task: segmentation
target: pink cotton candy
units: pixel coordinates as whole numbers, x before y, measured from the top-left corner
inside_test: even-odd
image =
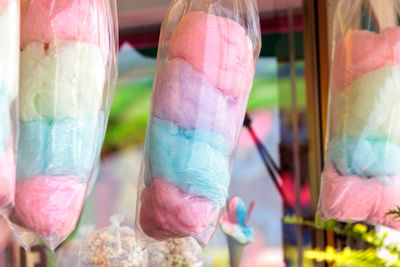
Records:
[[[235,196],[229,201],[229,205],[227,207],[228,210],[226,214],[228,215],[227,219],[233,223],[238,224],[241,222],[243,223],[247,216],[247,212],[246,208],[242,199],[237,196]]]
[[[164,229],[163,228],[160,222],[156,221],[154,218],[154,211],[152,197],[152,193],[150,187],[145,187],[142,193],[141,197],[140,220],[140,224],[143,231],[149,236],[157,240],[164,240],[173,237],[182,237],[185,235],[179,236],[178,234],[169,232]]]
[[[79,178],[68,176],[36,176],[22,181],[18,181],[16,185],[15,206],[15,212],[18,219],[27,227],[35,232],[44,239],[66,238],[72,232],[79,217],[84,200],[85,194],[85,184],[80,182]]]
[[[72,41],[92,43],[100,47],[106,59],[108,55],[109,43],[107,23],[108,17],[105,1],[101,0],[35,0],[31,1],[22,1],[21,16],[21,43],[23,50],[30,42],[37,42],[48,43],[59,40],[66,41]]]
[[[394,27],[392,28],[388,28],[379,34],[364,30],[349,30],[345,36],[341,39],[337,43],[332,65],[333,69],[332,73],[333,77],[332,79],[334,88],[338,90],[342,90],[348,87],[352,82],[365,73],[376,70],[387,65],[400,65],[400,27]]]
[[[12,144],[10,144],[4,154],[0,156],[0,208],[4,208],[14,203],[15,182],[16,168],[15,158]]]
[[[189,232],[200,233],[205,230],[212,221],[215,215],[213,211],[214,207],[212,203],[204,198],[192,195],[184,192],[177,187],[169,183],[162,179],[157,178],[152,181],[151,189],[153,196],[153,202],[155,218],[160,221],[164,220],[168,230],[175,232],[179,226],[189,231]]]
[[[182,58],[194,67],[194,69],[204,74],[212,83],[226,94],[234,96],[244,95],[248,94],[251,89],[254,73],[253,45],[246,33],[245,29],[239,24],[229,19],[197,11],[186,14],[175,30],[169,44],[169,55],[170,59],[177,58]]]
[[[184,192],[177,187],[159,178],[153,180],[150,188],[150,192],[145,190],[142,194],[142,202],[141,213],[145,218],[141,218],[141,225],[145,233],[157,239],[161,240],[169,237],[168,233],[172,233],[172,237],[181,237],[189,235],[190,233],[199,234],[206,230],[207,228],[215,218],[214,206],[211,202],[201,197],[195,196]],[[149,225],[146,225],[146,218],[151,218],[155,221],[152,223],[153,229],[149,229]]]
[[[390,177],[391,184],[389,185],[383,183],[381,179],[377,178],[364,178],[357,176],[340,176],[332,165],[331,163],[324,168],[323,179],[321,197],[321,210],[324,217],[329,218],[334,218],[341,221],[364,221],[376,224],[380,224],[400,230],[400,223],[394,221],[392,216],[385,216],[385,213],[392,209],[395,209],[397,205],[400,205],[400,182],[399,177]]]

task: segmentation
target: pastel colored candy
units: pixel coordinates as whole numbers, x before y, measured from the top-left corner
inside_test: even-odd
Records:
[[[55,41],[64,41],[83,42],[90,43],[100,48],[103,54],[104,58],[107,58],[109,47],[109,32],[108,25],[110,17],[106,5],[106,1],[100,0],[30,0],[26,1],[22,1],[21,12],[21,44],[23,49],[32,42],[51,43]]]
[[[358,136],[362,135],[380,138],[386,138],[390,141],[400,145],[400,89],[400,66],[391,67],[387,66],[361,76],[355,81],[343,92],[337,97],[335,107],[335,113],[333,129],[333,136],[343,135]]]
[[[194,70],[191,65],[180,59],[173,59],[164,64],[158,76],[153,98],[153,114],[160,118],[171,121],[182,128],[189,129],[204,129],[214,131],[224,135],[231,142],[232,150],[234,145],[239,131],[238,127],[241,127],[244,114],[246,107],[246,98],[235,97],[224,95],[220,90],[215,87],[200,73]]]
[[[85,191],[86,185],[79,180],[81,179],[71,176],[37,176],[26,180],[18,181],[16,185],[15,204],[14,211],[17,217],[25,226],[39,235],[53,247],[55,240],[62,241],[72,232],[79,217],[85,196]]]
[[[244,225],[245,221],[247,217],[247,210],[246,206],[244,202],[241,198],[237,197],[234,197],[229,203],[228,207],[231,217],[231,221],[240,225]]]
[[[251,89],[255,67],[253,48],[253,44],[247,35],[245,29],[238,23],[230,19],[209,14],[202,12],[197,11],[187,13],[179,23],[172,36],[169,45],[169,55],[170,59],[177,58],[182,58],[191,65],[196,70],[202,73],[218,88],[222,90],[225,94],[234,96],[247,95]]]
[[[333,86],[338,90],[342,90],[350,86],[352,82],[362,75],[386,66],[400,65],[400,27],[386,28],[382,33],[376,33],[364,30],[349,30],[343,38],[339,40],[336,46],[332,66],[333,70],[332,75]]]
[[[223,232],[232,237],[238,242],[241,244],[247,244],[251,242],[254,242],[254,230],[248,225],[245,226],[230,222],[227,217],[228,217],[228,214],[224,214],[221,219],[221,228]]]
[[[9,100],[6,94],[5,90],[3,90],[0,86],[0,158],[3,155],[10,141],[11,135],[11,128],[10,111],[10,107]]]
[[[78,177],[83,181],[87,181],[91,173],[94,164],[99,152],[101,141],[103,136],[104,117],[102,113],[100,115],[86,118],[69,119],[50,121],[52,122],[38,121],[20,122],[17,170],[17,176],[19,180],[28,178],[39,175],[60,176],[73,176]]]
[[[14,204],[15,181],[15,172],[16,172],[14,151],[11,141],[6,151],[3,155],[0,156],[0,209],[8,206]]]
[[[400,146],[383,139],[363,137],[340,136],[332,139],[329,143],[327,153],[327,159],[332,162],[340,174],[345,175],[356,175],[369,177],[378,176],[400,175]]]
[[[148,165],[144,178],[148,186],[155,177],[161,177],[170,183],[178,187],[185,192],[208,199],[220,207],[224,206],[227,196],[230,177],[229,158],[226,152],[229,145],[223,137],[215,133],[201,130],[187,130],[177,127],[173,123],[153,117],[150,122],[148,139],[149,143]]]
[[[32,43],[25,48],[21,54],[20,91],[19,105],[20,107],[20,118],[25,121],[32,120],[39,120],[43,119],[48,120],[72,117],[96,115],[100,110],[102,103],[105,78],[105,66],[100,51],[95,45],[81,42],[66,42],[56,41],[47,46],[41,43]]]
[[[142,203],[141,212],[144,216],[141,222],[142,227],[146,233],[155,238],[161,240],[171,236],[178,237],[187,236],[191,234],[200,234],[205,231],[212,221],[216,219],[216,213],[213,203],[203,198],[186,193],[177,187],[160,178],[155,178],[152,183],[149,192],[143,192],[142,201],[148,202],[151,201],[151,203]],[[157,227],[154,230],[148,227],[146,218],[151,218],[155,221],[149,225]],[[147,216],[143,213],[148,213],[152,216]],[[161,235],[157,234],[158,231]],[[147,187],[145,190],[149,190]]]
[[[10,100],[14,100],[18,93],[18,83],[19,61],[19,13],[18,2],[14,0],[9,1],[0,0],[0,76],[0,91],[5,89]]]
[[[247,218],[247,214],[248,212],[246,207],[242,199],[238,197],[234,197],[229,203],[228,208],[228,212],[224,213],[220,221],[221,227],[224,233],[232,237],[241,244],[246,244],[254,241],[254,232],[252,228],[248,225],[244,225]]]
[[[140,219],[140,225],[144,233],[149,236],[159,241],[174,237],[184,237],[184,234],[178,235],[180,234],[170,232],[164,229],[161,224],[154,219],[154,213],[153,202],[152,198],[153,198],[150,187],[145,187],[141,194]]]
[[[323,216],[327,218],[334,218],[341,221],[364,221],[375,224],[381,224],[396,229],[400,229],[400,223],[391,216],[385,216],[385,213],[399,205],[400,205],[400,181],[399,177],[393,176],[389,177],[390,181],[390,186],[385,183],[379,178],[375,177],[368,179],[357,176],[343,176],[339,175],[331,163],[328,163],[324,169],[320,204],[320,208]]]

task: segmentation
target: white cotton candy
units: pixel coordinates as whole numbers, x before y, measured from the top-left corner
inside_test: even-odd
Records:
[[[368,73],[361,76],[342,92],[340,96],[334,111],[335,115],[334,120],[334,136],[345,134],[346,135],[355,137],[361,135],[365,137],[384,138],[400,145],[400,66],[388,66]]]
[[[96,45],[80,42],[66,42],[56,41],[46,46],[45,44],[36,42],[32,43],[25,48],[21,55],[20,104],[20,119],[27,121],[28,120],[71,118],[82,116],[90,116],[97,115],[102,105],[104,83],[105,79],[105,64],[100,50]]]

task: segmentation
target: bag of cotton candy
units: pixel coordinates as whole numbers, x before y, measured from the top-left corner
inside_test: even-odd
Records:
[[[215,230],[227,198],[233,160],[246,109],[261,45],[258,9],[255,0],[235,0],[199,1],[179,0],[173,2],[162,25],[153,88],[152,100],[140,180],[138,190],[137,229],[145,240],[162,240],[181,237],[192,236],[204,245],[208,242]]]
[[[14,204],[15,178],[16,169],[15,156],[15,150],[16,124],[17,120],[16,116],[18,88],[19,56],[19,11],[20,5],[18,0],[0,0],[0,92],[0,213],[7,213]]]
[[[116,59],[117,37],[114,0],[28,0],[21,3],[21,43],[19,117],[19,135],[15,205],[10,217],[13,228],[25,247],[29,247],[38,236],[52,249],[58,246],[73,230],[80,214],[85,197],[87,185],[92,174],[94,165],[99,156],[103,140],[117,73]]]
[[[372,224],[380,224],[399,229],[400,225],[392,216],[384,216],[388,211],[397,207],[400,203],[400,135],[400,29],[397,18],[400,12],[395,7],[400,4],[400,0],[390,1],[350,1],[342,0],[338,4],[334,21],[329,100],[327,140],[325,166],[322,176],[322,182],[319,209],[320,214],[326,218],[332,218],[342,221],[363,221]]]

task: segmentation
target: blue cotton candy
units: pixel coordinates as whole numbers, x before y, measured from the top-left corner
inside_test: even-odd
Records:
[[[186,130],[178,127],[172,122],[153,117],[150,123],[149,130],[149,147],[148,164],[145,175],[147,184],[151,183],[151,180],[156,177],[162,178],[178,187],[187,193],[204,197],[219,206],[224,206],[227,197],[230,177],[229,166],[229,142],[221,135],[205,130]]]
[[[10,107],[9,102],[9,98],[7,94],[4,89],[0,86],[0,157],[1,157],[7,148],[8,145],[10,141],[11,132]]]
[[[337,170],[343,175],[354,175],[371,177],[378,176],[385,176],[397,174],[400,174],[400,146],[383,139],[372,138],[368,137],[362,137],[358,138],[344,135],[346,136],[336,137],[331,140],[328,146],[327,156],[329,161],[332,161]]]
[[[21,180],[36,175],[71,175],[79,177],[86,181],[89,177],[101,146],[101,142],[103,135],[104,116],[102,112],[99,116],[84,118],[70,118],[48,122],[44,121],[20,121],[20,125],[17,168],[17,179]]]
[[[237,202],[236,203],[236,216],[238,223],[242,226],[243,226],[247,218],[247,208],[244,202],[241,198],[238,198]]]
[[[239,228],[241,231],[242,235],[243,235],[241,240],[239,240],[243,243],[253,242],[254,240],[254,233],[253,228],[248,225],[244,226],[245,223],[248,215],[248,211],[246,206],[242,199],[240,198],[239,197],[236,203],[236,216],[238,223]]]

